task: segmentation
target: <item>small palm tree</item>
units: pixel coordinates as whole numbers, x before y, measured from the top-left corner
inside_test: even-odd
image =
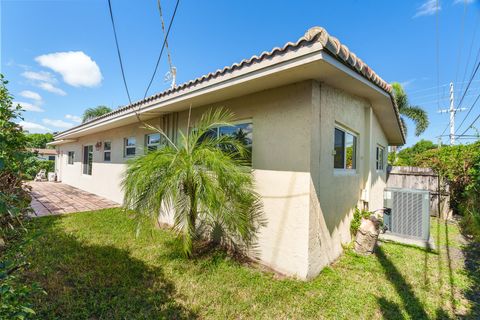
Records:
[[[83,114],[82,119],[82,123],[84,123],[95,118],[103,115],[112,111],[112,109],[106,106],[101,105],[96,107],[86,109]]]
[[[167,146],[129,161],[122,183],[125,194],[124,201],[125,207],[134,210],[141,215],[157,219],[160,213],[173,212],[174,218],[174,228],[183,239],[183,253],[188,257],[192,256],[195,240],[208,239],[212,243],[225,246],[236,251],[242,251],[254,245],[258,228],[264,225],[262,206],[257,193],[253,191],[253,177],[245,159],[246,151],[244,145],[230,135],[219,136],[210,134],[217,126],[232,126],[233,113],[221,108],[214,111],[207,111],[188,133],[180,132],[180,143],[174,144],[161,130],[157,129],[168,142]],[[231,146],[225,149],[218,146]]]
[[[418,136],[422,134],[426,130],[429,125],[428,115],[425,110],[418,106],[411,106],[409,103],[408,98],[401,84],[397,82],[393,82],[392,86],[394,94],[394,98],[399,110],[399,113],[404,117],[400,117],[402,125],[404,129],[405,133],[407,133],[407,128],[406,124],[404,116],[410,119],[415,123],[415,135]]]

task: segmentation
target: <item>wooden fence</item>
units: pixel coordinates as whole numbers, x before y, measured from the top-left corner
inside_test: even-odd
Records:
[[[447,218],[451,217],[450,202],[450,196],[448,186],[442,181],[440,181],[439,177],[431,168],[409,167],[391,166],[388,168],[387,181],[387,187],[392,187],[427,190],[430,191],[430,215],[434,216],[438,216],[440,211],[440,217]],[[439,194],[440,196],[440,203],[439,200]]]

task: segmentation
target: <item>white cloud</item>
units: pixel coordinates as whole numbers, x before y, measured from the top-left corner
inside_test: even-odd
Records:
[[[31,133],[38,133],[51,132],[52,130],[42,125],[36,123],[24,121],[19,122],[19,124],[23,129],[28,131]]]
[[[41,102],[42,101],[42,97],[37,93],[29,90],[25,90],[21,92],[20,91],[20,96],[37,101],[37,102]]]
[[[25,78],[29,80],[46,82],[51,83],[56,83],[57,81],[53,75],[49,72],[42,71],[38,72],[28,71],[24,71],[21,75]]]
[[[454,5],[462,3],[466,4],[470,4],[475,2],[475,0],[454,0],[454,4],[453,2]]]
[[[23,110],[27,111],[38,112],[44,112],[44,110],[38,106],[27,102],[24,102],[14,101],[14,105],[20,104]]]
[[[42,122],[47,125],[59,128],[69,128],[73,126],[73,124],[62,120],[56,120],[44,118],[43,120],[42,118]]]
[[[61,74],[66,83],[75,87],[81,87],[79,86],[90,87],[98,86],[102,80],[102,75],[98,66],[95,61],[91,59],[88,55],[81,51],[71,51],[67,52],[60,52],[43,55],[36,57],[35,60],[41,65]]]
[[[37,84],[38,87],[44,90],[58,95],[65,96],[66,94],[66,92],[50,83],[46,82],[41,82]]]
[[[421,16],[432,15],[441,10],[441,5],[440,7],[439,1],[437,4],[437,0],[427,0],[427,1],[417,8],[416,14],[412,18],[416,18]]]
[[[81,123],[82,122],[82,118],[79,117],[74,115],[67,114],[66,116],[65,114],[65,118],[77,123]]]
[[[417,80],[414,78],[412,79],[411,79],[401,82],[400,83],[403,88],[405,88],[409,86],[415,81]]]

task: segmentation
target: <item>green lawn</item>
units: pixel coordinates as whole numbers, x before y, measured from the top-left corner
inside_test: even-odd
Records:
[[[41,319],[138,319],[187,318],[228,319],[235,318],[284,319],[377,319],[381,318],[392,319],[437,319],[456,318],[455,314],[471,314],[472,307],[461,293],[476,285],[457,259],[460,247],[457,227],[433,221],[432,232],[439,244],[439,252],[430,252],[417,248],[390,243],[381,245],[376,255],[365,257],[357,256],[349,248],[334,266],[325,269],[315,280],[308,282],[280,278],[257,267],[242,265],[219,252],[193,260],[187,260],[180,255],[179,243],[169,230],[151,229],[146,224],[139,236],[135,237],[136,223],[118,208],[100,211],[34,219],[24,244],[19,244],[9,251],[21,250],[29,256],[32,264],[21,280],[27,283],[38,282],[49,294],[37,297],[34,308]]]

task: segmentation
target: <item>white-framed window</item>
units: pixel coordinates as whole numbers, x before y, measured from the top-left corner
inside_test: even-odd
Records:
[[[73,165],[74,163],[75,154],[74,151],[68,151],[68,159],[67,163],[70,165]]]
[[[151,134],[146,134],[145,137],[145,143],[146,149],[145,147],[146,152],[156,151],[157,150],[162,146],[164,145],[163,140],[160,133],[153,133]]]
[[[110,162],[111,160],[111,141],[104,141],[103,146],[104,151],[103,152],[103,158],[104,162]]]
[[[87,145],[83,147],[83,174],[88,175],[92,175],[93,157],[93,145]]]
[[[223,126],[214,128],[210,130],[202,137],[219,137],[227,135],[233,137],[240,142],[244,146],[247,151],[247,160],[251,165],[252,158],[253,136],[253,124],[252,119],[247,119],[234,122],[231,126]]]
[[[124,157],[134,157],[136,153],[136,138],[134,137],[127,137],[129,138],[124,138]]]
[[[376,170],[381,171],[385,170],[384,169],[385,163],[385,148],[382,146],[378,145],[376,149]]]
[[[334,130],[334,169],[339,170],[356,170],[357,158],[356,152],[357,150],[357,135],[347,130],[337,126]]]

